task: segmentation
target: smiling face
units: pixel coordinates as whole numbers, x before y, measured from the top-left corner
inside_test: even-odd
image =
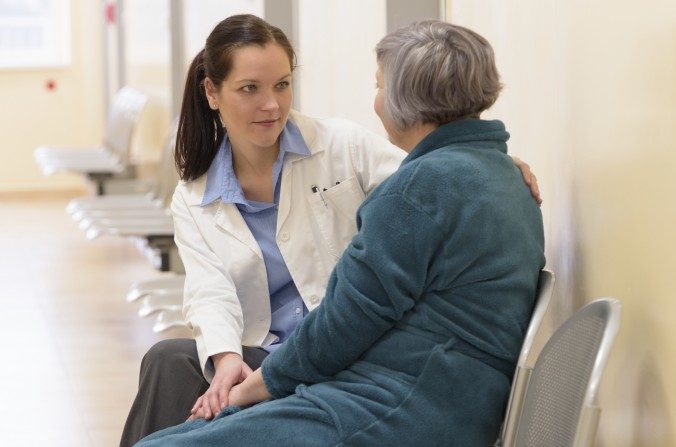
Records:
[[[269,43],[262,47],[255,45],[249,45],[234,51],[232,69],[218,88],[209,78],[205,79],[205,88],[210,104],[217,106],[225,128],[233,148],[242,151],[261,150],[278,148],[279,137],[286,123],[292,102],[291,71],[289,57],[282,47],[274,43]]]

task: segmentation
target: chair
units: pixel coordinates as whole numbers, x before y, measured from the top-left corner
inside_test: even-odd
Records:
[[[175,143],[177,128],[177,120],[170,126],[170,132],[164,144],[162,152],[154,190],[150,193],[144,194],[138,194],[112,195],[78,198],[71,200],[66,209],[73,219],[79,222],[87,220],[133,217],[153,217],[163,214],[168,217],[168,210],[175,187],[179,180],[178,174],[174,166],[173,157],[173,150]]]
[[[101,195],[105,194],[105,183],[115,178],[120,179],[127,179],[133,177],[133,169],[129,162],[129,147],[134,129],[139,119],[140,114],[148,99],[146,95],[128,86],[118,91],[110,107],[106,125],[106,133],[102,147],[83,149],[42,146],[37,148],[34,153],[34,159],[46,177],[60,171],[72,172],[84,175],[96,184],[97,194]]]
[[[141,304],[137,312],[140,317],[146,317],[154,313],[161,311],[174,311],[181,312],[183,301],[183,289],[170,291],[167,290],[155,292],[147,295],[141,300]]]
[[[129,238],[137,242],[139,249],[159,271],[170,271],[180,274],[185,272],[177,252],[173,238],[174,234],[173,223],[169,209],[174,190],[179,178],[173,162],[173,149],[177,127],[175,122],[165,142],[157,177],[156,188],[151,195],[110,195],[73,199],[68,205],[67,210],[85,233],[87,238],[91,240],[103,236],[115,236]]]
[[[169,293],[173,291],[180,292],[182,296],[185,279],[185,275],[178,275],[174,276],[160,278],[135,282],[131,285],[126,297],[127,302],[132,302],[149,295],[159,292],[160,294]]]
[[[516,416],[514,439],[503,439],[503,447],[519,446],[578,447],[593,445],[600,414],[597,395],[602,373],[620,324],[621,305],[617,299],[599,299],[578,310],[551,336],[538,357],[527,382],[521,411]]]
[[[127,296],[127,301],[132,302],[137,300],[141,303],[137,312],[140,317],[146,317],[153,314],[157,314],[155,323],[153,327],[154,332],[161,332],[172,327],[183,326],[187,326],[183,317],[182,310],[184,289],[183,291],[183,284],[185,279],[184,275],[174,276],[139,282],[133,284]]]
[[[536,335],[547,311],[552,296],[555,279],[553,272],[546,270],[541,270],[539,277],[534,307],[518,359],[513,379],[512,386],[500,438],[496,446],[504,445],[505,440],[514,440],[517,418],[521,411],[524,396],[534,361],[530,360],[530,355]]]
[[[173,246],[173,223],[169,209],[174,189],[179,180],[178,175],[173,163],[173,149],[175,142],[177,125],[175,121],[164,145],[154,197],[143,196],[139,198],[133,196],[123,197],[111,196],[95,197],[88,200],[73,200],[67,208],[74,220],[79,221],[80,228],[85,230],[88,239],[94,239],[103,235],[114,235],[126,237],[137,237],[146,238],[151,237],[169,239]]]
[[[179,327],[187,327],[187,324],[183,318],[182,312],[179,310],[161,310],[158,314],[155,322],[152,329],[154,333],[159,333],[172,328]]]

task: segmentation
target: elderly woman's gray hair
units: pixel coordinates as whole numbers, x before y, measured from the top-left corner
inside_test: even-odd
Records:
[[[399,131],[404,130],[416,124],[430,123],[440,125],[463,118],[476,118],[496,101],[502,87],[495,64],[493,51],[486,39],[469,29],[437,20],[429,20],[415,23],[386,35],[376,46],[377,61],[383,77],[385,92],[384,111]]]

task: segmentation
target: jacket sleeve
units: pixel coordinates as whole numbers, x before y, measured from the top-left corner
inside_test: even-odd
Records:
[[[353,166],[365,194],[368,195],[371,191],[394,172],[398,169],[406,154],[403,150],[395,146],[384,138],[368,130],[357,125],[354,125],[350,140],[350,156]]]
[[[327,380],[353,363],[412,307],[423,292],[428,281],[428,268],[435,252],[438,248],[441,236],[432,219],[399,194],[374,198],[362,207],[358,215],[361,227],[332,273],[323,302],[301,322],[292,335],[278,350],[267,357],[262,366],[263,377],[269,392],[276,398],[291,394],[299,383],[317,383]]]
[[[209,359],[211,355],[223,352],[234,352],[242,355],[241,341],[243,330],[243,314],[236,292],[234,282],[220,261],[204,240],[202,235],[181,192],[181,183],[174,193],[171,207],[174,223],[175,241],[186,270],[186,277],[184,289],[183,313],[196,341],[200,363],[206,379],[211,382],[214,372]]]

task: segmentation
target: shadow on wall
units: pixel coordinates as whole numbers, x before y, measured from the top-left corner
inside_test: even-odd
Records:
[[[662,304],[672,289],[673,276],[668,274],[671,256],[667,251],[671,241],[665,227],[667,219],[649,218],[661,215],[661,199],[645,194],[636,186],[648,164],[655,170],[662,170],[664,165],[655,163],[654,154],[645,154],[650,160],[632,160],[628,167],[614,166],[609,162],[585,171],[589,166],[576,171],[571,180],[571,201],[557,197],[553,254],[550,265],[557,274],[557,288],[548,319],[554,329],[575,309],[601,296],[616,296],[623,304],[623,322],[600,388],[602,409],[597,445],[603,447],[676,447],[669,396],[672,384],[664,380],[672,369],[670,319],[663,314],[670,311]],[[664,172],[653,176],[659,184],[669,177]]]
[[[638,447],[668,447],[676,445],[668,416],[668,406],[665,397],[665,389],[654,359],[653,355],[646,355],[639,368],[638,380],[632,405],[635,413],[633,417],[634,425],[631,445]]]
[[[676,212],[664,195],[652,191],[673,191],[676,184],[673,175],[674,156],[668,142],[668,134],[647,127],[632,131],[620,142],[613,137],[612,154],[596,155],[590,146],[579,145],[581,152],[573,188],[576,192],[575,213],[580,243],[576,249],[576,293],[587,300],[602,295],[615,296],[621,300],[623,307],[622,324],[605,373],[601,390],[602,414],[598,438],[606,447],[673,447],[676,443],[674,436],[676,394],[672,377],[676,363],[673,290],[676,279],[673,273],[676,257],[673,249],[676,239],[673,224]]]
[[[676,445],[670,419],[665,384],[660,374],[655,356],[650,353],[638,353],[646,347],[636,345],[634,349],[622,352],[621,369],[622,373],[606,377],[601,389],[602,397],[602,410],[596,446],[601,447],[615,447],[619,446],[636,447],[672,447]]]
[[[556,280],[553,299],[548,310],[542,342],[542,346],[547,338],[577,310],[586,304],[591,300],[588,294],[585,277],[585,265],[578,225],[578,208],[573,189],[568,186],[572,183],[571,166],[562,166],[556,179],[559,188],[555,190],[551,202],[556,204],[542,213],[548,212],[552,223],[547,235],[546,245],[547,251],[547,267],[553,270],[556,276]]]

